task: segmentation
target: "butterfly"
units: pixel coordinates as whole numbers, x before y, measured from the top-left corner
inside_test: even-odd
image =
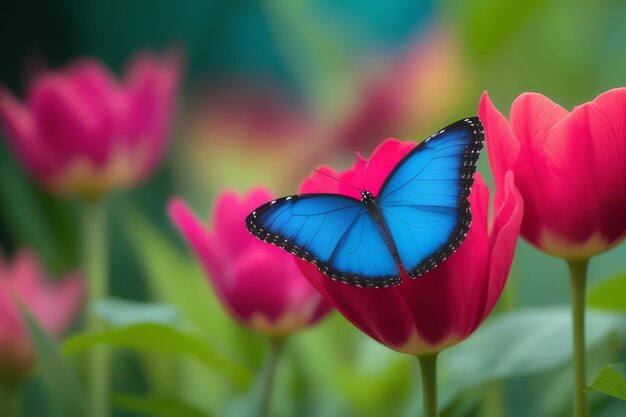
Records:
[[[412,278],[416,278],[435,268],[460,246],[468,232],[471,221],[470,205],[468,200],[479,155],[484,139],[482,122],[476,117],[461,120],[439,131],[418,144],[392,169],[375,197],[369,190],[361,190],[361,200],[338,194],[305,194],[288,196],[271,201],[259,207],[246,217],[246,226],[249,232],[259,239],[279,247],[313,264],[323,273],[335,280],[360,287],[384,287],[401,284],[403,272]]]

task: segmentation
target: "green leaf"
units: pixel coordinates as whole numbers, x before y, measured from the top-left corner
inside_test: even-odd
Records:
[[[571,314],[568,307],[550,307],[526,309],[499,316],[488,322],[466,341],[443,352],[440,358],[440,383],[445,385],[440,398],[441,405],[450,404],[459,393],[469,388],[491,381],[533,374],[553,369],[570,361],[572,356],[571,335]],[[603,343],[608,337],[624,328],[623,319],[617,315],[595,311],[588,311],[586,343],[588,349]]]
[[[622,400],[626,400],[626,363],[620,363],[608,365],[602,368],[594,380],[586,389],[589,390],[599,391]]]
[[[174,306],[181,314],[182,318],[191,323],[203,335],[211,335],[211,341],[224,348],[251,368],[259,367],[263,359],[261,355],[260,341],[257,335],[235,323],[218,298],[196,260],[184,254],[161,232],[155,228],[138,213],[131,211],[127,216],[126,226],[144,272],[147,283],[154,297]]]
[[[161,233],[156,229],[137,212],[131,210],[126,219],[126,225],[133,245],[147,279],[147,284],[155,297],[175,306],[184,315],[204,330],[209,331],[214,330],[216,322],[221,322],[222,318],[227,319],[221,308],[196,262],[189,257],[184,255]]]
[[[21,305],[23,316],[26,322],[34,344],[37,357],[37,372],[45,384],[50,393],[50,399],[58,414],[62,416],[85,417],[86,412],[82,390],[82,386],[71,364],[66,361],[59,351],[56,344],[40,326],[33,316]]]
[[[94,308],[95,313],[108,323],[114,326],[124,326],[141,323],[156,323],[170,325],[176,324],[179,320],[179,314],[175,308],[165,303],[157,303],[141,302],[112,298],[107,298],[98,302]]]
[[[104,344],[142,351],[156,352],[187,355],[195,358],[203,363],[209,368],[217,371],[229,378],[238,386],[246,386],[251,380],[251,374],[247,369],[216,351],[204,340],[194,335],[182,332],[166,325],[154,323],[142,323],[122,327],[109,329],[96,333],[84,333],[76,335],[65,342],[63,349],[66,354],[74,355],[89,349],[95,345]]]
[[[135,412],[154,417],[209,417],[206,413],[180,401],[175,399],[160,397],[147,397],[119,394],[112,395],[112,402],[115,406],[128,411]]]
[[[455,16],[462,33],[462,37],[468,45],[470,51],[482,58],[487,58],[510,43],[511,38],[515,36],[532,15],[552,1],[550,0],[532,0],[520,2],[489,0],[479,0],[471,2],[465,2],[460,0],[450,1],[449,12]]]
[[[55,271],[62,271],[72,266],[72,257],[68,247],[73,246],[68,241],[67,231],[63,222],[63,212],[60,219],[55,218],[60,206],[66,212],[71,210],[68,202],[61,202],[53,200],[38,190],[24,174],[4,144],[0,144],[0,211],[4,219],[3,226],[6,226],[6,231],[17,246],[26,245],[33,247],[51,269]]]
[[[589,292],[587,301],[589,306],[600,309],[619,312],[626,312],[626,297],[624,296],[626,293],[626,273],[622,273],[601,282],[592,288]]]

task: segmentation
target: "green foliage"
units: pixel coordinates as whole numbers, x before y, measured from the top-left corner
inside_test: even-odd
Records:
[[[5,219],[6,231],[18,247],[26,246],[34,248],[45,263],[57,275],[75,266],[76,253],[73,249],[74,244],[73,231],[70,219],[74,208],[68,201],[58,201],[37,190],[16,162],[12,160],[4,144],[0,144],[0,214]]]
[[[59,416],[87,417],[84,401],[85,396],[80,382],[73,367],[61,354],[56,345],[28,311],[22,307],[22,315],[28,326],[35,348],[37,359],[37,374],[44,382],[50,394],[49,398],[54,409],[47,411],[54,412]]]
[[[144,397],[121,394],[114,394],[112,397],[112,402],[115,406],[125,410],[140,413],[145,416],[156,417],[211,417],[204,412],[182,402],[178,400],[169,398],[151,397]]]
[[[612,311],[626,313],[626,274],[621,273],[603,281],[590,290],[588,296],[588,305],[595,308]]]
[[[195,174],[184,158],[193,135],[183,126],[160,170],[146,185],[117,194],[111,204],[112,293],[151,302],[105,299],[94,310],[112,327],[97,334],[75,334],[64,344],[64,351],[80,364],[81,354],[98,345],[112,345],[116,416],[184,417],[254,415],[266,349],[262,338],[237,323],[224,308],[207,277],[169,223],[165,214],[165,196],[180,195],[205,203],[204,214],[216,190],[193,189]],[[340,123],[362,79],[393,62],[385,59],[378,61],[349,48],[357,37],[372,45],[371,53],[391,57],[411,44],[408,37],[391,45],[376,41],[366,29],[335,12],[332,0],[319,5],[304,1],[268,0],[260,2],[137,2],[72,2],[34,11],[27,5],[18,7],[32,25],[13,19],[9,9],[5,15],[10,59],[5,59],[3,85],[17,91],[17,78],[31,53],[18,51],[23,45],[50,60],[51,68],[88,50],[117,70],[136,48],[159,47],[175,36],[187,51],[189,72],[213,82],[212,71],[228,74],[235,67],[274,79],[273,67],[290,72],[287,83],[295,83],[294,93],[308,102],[319,141],[331,140],[335,121]],[[443,22],[461,45],[460,62],[469,89],[462,104],[439,117],[452,119],[475,113],[480,92],[487,88],[497,107],[506,115],[513,98],[523,91],[539,91],[568,108],[590,99],[606,89],[626,84],[626,55],[624,49],[626,5],[616,0],[580,1],[531,0],[524,2],[489,0],[448,0],[434,5],[435,13],[414,28],[417,38]],[[440,399],[445,417],[482,416],[484,386],[496,397],[494,416],[541,417],[568,416],[572,385],[569,309],[562,307],[541,308],[569,302],[569,290],[565,262],[546,255],[520,239],[509,284],[508,312],[491,318],[466,341],[444,352],[440,358]],[[363,335],[336,313],[318,326],[289,338],[279,365],[272,409],[275,417],[363,416],[417,416],[420,411],[420,385],[415,358],[391,351]],[[74,202],[48,195],[30,180],[4,143],[0,147],[0,243],[9,255],[22,245],[35,249],[55,276],[78,266],[78,238]],[[625,244],[591,260],[588,306],[606,312],[590,311],[588,317],[589,371],[600,373],[589,389],[624,399],[625,364],[601,366],[624,360],[626,318],[615,313],[626,313]],[[27,316],[38,358],[38,371],[25,385],[25,417],[83,417],[85,392],[72,366],[33,319]],[[206,162],[216,174],[211,186],[250,184],[286,174],[274,165],[261,174],[259,168],[269,165],[253,152],[222,156],[218,137],[214,147],[207,146]],[[624,403],[597,393],[591,396],[594,417],[623,415]],[[181,126],[197,108],[189,108],[189,92],[195,95],[199,86],[186,74],[188,89],[181,94]],[[44,38],[54,31],[53,53],[32,34],[45,24]],[[393,8],[393,3],[348,1],[375,14],[378,7]],[[323,162],[345,167],[350,162],[339,150]],[[480,161],[480,171],[489,180],[487,154]],[[138,204],[139,210],[123,212],[125,199]],[[130,363],[122,379],[116,371]],[[308,155],[312,146],[303,144],[301,153]],[[293,187],[301,179],[293,177],[286,181]],[[29,70],[39,66],[36,56]]]
[[[107,298],[96,303],[94,308],[94,312],[108,323],[114,326],[122,326],[141,323],[158,323],[166,325],[173,325],[179,322],[179,314],[177,310],[171,306],[163,303],[155,303],[139,302],[114,298]]]
[[[210,336],[214,343],[232,352],[252,367],[258,368],[262,361],[262,355],[258,348],[260,343],[258,337],[245,329],[234,324],[233,319],[226,311],[211,287],[210,282],[201,270],[196,260],[182,254],[164,234],[156,229],[137,213],[128,213],[127,228],[144,273],[147,284],[154,298],[173,306],[180,312],[183,321],[196,330],[200,334]]]
[[[248,383],[251,376],[248,370],[215,350],[199,337],[186,333],[165,325],[156,323],[140,323],[126,326],[108,329],[97,333],[88,333],[78,334],[65,341],[63,349],[65,354],[74,355],[83,352],[96,345],[103,344],[147,352],[159,352],[171,354],[188,355],[197,359],[208,367],[217,371],[237,385],[244,385]]]
[[[595,378],[591,385],[588,386],[588,390],[596,390],[619,399],[626,400],[626,363],[620,363],[608,365],[601,369],[597,376]]]

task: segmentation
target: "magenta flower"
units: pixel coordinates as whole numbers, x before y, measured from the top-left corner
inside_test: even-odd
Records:
[[[302,275],[295,262],[293,256],[275,247],[266,244],[252,237],[245,228],[245,217],[256,207],[274,197],[267,190],[260,188],[252,190],[241,199],[233,191],[222,192],[217,199],[212,230],[195,217],[185,203],[174,199],[169,205],[170,216],[181,234],[187,239],[210,279],[218,295],[232,316],[245,326],[272,337],[280,338],[300,329],[310,326],[326,315],[330,307]]]
[[[585,297],[588,263],[590,258],[620,243],[626,235],[626,99],[626,87],[605,92],[592,101],[576,107],[570,112],[540,94],[526,93],[519,96],[511,106],[510,123],[493,105],[485,91],[480,102],[479,113],[484,125],[487,147],[497,189],[502,189],[508,170],[513,171],[526,208],[521,230],[523,237],[539,249],[567,261],[571,276],[573,325],[573,347],[575,367],[575,398],[574,415],[581,417],[587,416],[585,361]]]
[[[11,147],[29,173],[46,187],[60,194],[95,197],[111,189],[136,184],[148,176],[158,164],[166,147],[178,78],[178,62],[171,57],[163,59],[143,54],[134,59],[124,80],[118,82],[98,61],[88,59],[76,62],[62,70],[46,72],[30,85],[24,105],[17,101],[6,89],[0,88],[0,121]]]
[[[384,288],[360,288],[334,281],[320,272],[313,264],[299,260],[299,266],[309,280],[345,317],[366,334],[383,344],[397,351],[419,356],[436,353],[465,339],[480,325],[494,307],[504,287],[512,261],[522,215],[522,202],[513,181],[513,174],[508,174],[503,192],[496,195],[494,213],[490,225],[488,219],[489,192],[481,177],[477,174],[470,198],[473,220],[466,239],[459,249],[437,268],[415,280],[407,279],[399,286]],[[353,168],[337,173],[327,166],[321,170],[349,184],[360,186],[362,179],[367,178],[363,188],[377,192],[391,170],[416,144],[389,139],[374,151],[369,162],[361,157]],[[300,193],[338,193],[358,198],[358,191],[326,176],[314,174],[302,182]]]
[[[519,96],[512,104],[509,122],[493,105],[486,92],[481,99],[479,113],[484,125],[487,147],[497,188],[503,188],[505,175],[508,170],[514,171],[516,183],[524,200],[525,210],[521,233],[531,243],[544,252],[569,260],[585,259],[607,250],[622,241],[626,234],[626,87],[604,92],[594,100],[576,107],[570,112],[540,94],[526,93]]]
[[[306,105],[279,86],[257,78],[238,77],[233,79],[220,80],[220,84],[207,88],[194,105],[186,137],[190,140],[183,142],[181,164],[182,175],[199,190],[220,188],[225,185],[245,189],[259,183],[276,188],[294,187],[298,179],[314,165],[308,162],[317,152],[313,149],[320,145],[320,138],[325,137]],[[280,164],[282,170],[267,170],[267,166]],[[255,175],[242,175],[242,166],[249,172]],[[233,164],[234,159],[240,163]]]
[[[72,321],[81,305],[83,293],[83,282],[78,276],[73,275],[53,284],[45,275],[40,266],[35,255],[28,251],[23,251],[16,256],[13,262],[3,263],[0,259],[0,382],[15,382],[22,378],[32,369],[35,360],[33,347],[27,327],[23,320],[18,303],[21,302],[34,316],[45,330],[56,336],[60,335]]]

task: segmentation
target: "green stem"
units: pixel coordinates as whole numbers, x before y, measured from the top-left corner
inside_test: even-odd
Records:
[[[270,345],[266,361],[265,372],[263,380],[263,388],[261,400],[259,408],[259,417],[269,417],[270,404],[276,371],[279,358],[284,340],[270,340]]]
[[[95,313],[95,304],[106,296],[108,291],[107,270],[107,251],[106,218],[105,203],[101,200],[85,201],[84,214],[84,266],[87,279],[88,295],[87,326],[89,332],[98,332],[104,328],[104,323]],[[88,360],[88,381],[91,392],[90,399],[90,417],[108,417],[108,409],[109,370],[108,361],[108,355],[105,347],[97,346],[90,352]]]
[[[0,385],[0,417],[21,417],[21,403],[20,386],[12,384],[8,384],[4,385]]]
[[[588,413],[585,393],[586,381],[585,335],[585,314],[586,292],[587,269],[589,259],[577,261],[568,261],[571,279],[572,307],[573,329],[573,355],[575,375],[574,410],[574,417],[586,417]]]
[[[420,367],[423,395],[423,417],[439,417],[437,406],[437,373],[436,362],[438,353],[433,354],[418,356]]]

